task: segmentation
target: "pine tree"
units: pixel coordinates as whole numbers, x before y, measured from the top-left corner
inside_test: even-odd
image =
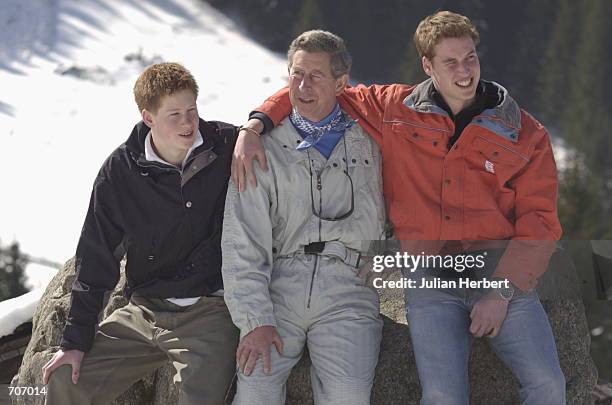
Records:
[[[5,249],[0,246],[0,301],[15,297],[23,294],[28,291],[25,285],[25,276],[24,272],[27,261],[22,254],[19,248],[19,244],[15,242]]]
[[[399,82],[410,84],[417,84],[424,80],[426,76],[423,71],[420,57],[413,43],[412,42],[408,42],[402,58],[397,65],[397,71],[396,76],[399,77]]]
[[[567,90],[570,78],[570,67],[575,58],[576,40],[579,29],[576,19],[579,14],[577,2],[573,0],[560,0],[556,7],[552,9],[554,21],[550,35],[543,58],[540,64],[541,68],[538,80],[536,100],[538,100],[539,109],[542,115],[542,120],[550,126],[552,124],[558,128],[561,115],[565,107],[568,95]]]
[[[574,156],[560,177],[560,192],[561,198],[559,199],[558,210],[562,225],[565,239],[573,240],[587,240],[596,238],[594,235],[597,231],[600,225],[600,219],[602,215],[602,206],[597,202],[601,200],[601,192],[598,179],[590,173],[589,168],[581,162],[581,159]]]
[[[605,100],[601,84],[605,81],[603,65],[601,60],[606,51],[603,47],[605,39],[607,16],[603,15],[604,3],[608,0],[583,0],[581,6],[581,32],[570,69],[569,91],[565,99],[562,126],[567,142],[585,153],[585,163],[593,173],[601,173],[610,149],[605,149],[604,156],[601,156],[602,149],[611,135],[608,111],[605,110]]]
[[[542,119],[542,104],[536,95],[536,91],[540,73],[545,67],[543,62],[547,52],[547,45],[550,39],[555,18],[543,18],[542,16],[550,14],[552,9],[553,17],[558,4],[558,0],[533,0],[518,8],[516,4],[510,4],[520,10],[516,20],[504,16],[512,27],[504,26],[504,32],[497,35],[504,41],[498,48],[507,55],[505,70],[495,72],[503,77],[503,83],[521,107],[534,114],[537,118]],[[513,37],[513,42],[504,38]],[[521,24],[516,24],[516,21],[521,21]]]
[[[305,31],[316,29],[324,29],[325,26],[321,11],[317,2],[317,0],[303,0],[300,10],[297,15],[297,19],[294,26],[293,33],[293,37],[296,37]]]

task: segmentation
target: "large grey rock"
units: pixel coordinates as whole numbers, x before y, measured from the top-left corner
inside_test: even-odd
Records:
[[[592,391],[597,379],[596,369],[589,354],[590,337],[582,302],[575,290],[576,280],[563,258],[555,258],[550,266],[556,270],[543,279],[541,294],[556,340],[561,364],[567,380],[568,405],[581,405],[593,403]],[[417,404],[420,396],[420,387],[411,346],[408,326],[405,319],[402,290],[387,289],[379,291],[384,322],[383,337],[372,397],[372,403],[376,405]],[[15,385],[32,385],[41,383],[41,368],[51,357],[57,348],[69,304],[69,293],[74,277],[74,263],[70,260],[50,283],[35,313],[32,338],[27,349]],[[485,339],[476,339],[473,346],[470,367],[471,398],[473,404],[519,404],[516,379],[490,350]],[[168,405],[176,403],[177,393],[171,382],[173,373],[172,367],[167,365],[138,382],[112,404],[120,405],[137,404]],[[287,392],[287,404],[313,404],[310,386],[309,368],[310,362],[306,354],[289,377]],[[123,275],[104,312],[104,318],[127,301],[119,294],[124,280]],[[30,403],[22,398],[15,400],[15,404],[42,403],[41,397]],[[389,279],[398,279],[401,275],[397,272],[384,275]]]
[[[567,405],[591,405],[594,400],[592,393],[597,381],[597,371],[590,355],[590,336],[578,281],[572,262],[563,252],[558,251],[552,258],[548,271],[541,280],[538,290],[552,327],[556,342],[561,365],[567,384]],[[418,404],[420,397],[420,386],[410,340],[409,327],[406,322],[402,291],[398,289],[378,290],[381,302],[381,312],[384,322],[383,335],[372,395],[372,405],[396,405]],[[486,338],[474,339],[469,366],[470,376],[471,403],[476,405],[483,404],[519,404],[517,381],[509,370],[493,353],[489,347]],[[302,359],[299,368],[292,373],[288,383],[288,404],[312,404],[312,394],[309,388],[309,375],[305,370],[310,364],[308,359]],[[385,279],[396,280],[402,276],[399,272],[385,273]]]
[[[30,386],[42,384],[42,367],[52,356],[57,350],[68,311],[70,299],[70,290],[75,277],[74,270],[74,260],[70,260],[65,265],[51,281],[38,305],[34,315],[32,336],[23,358],[19,373],[13,381],[13,385]],[[172,383],[173,370],[172,365],[168,364],[139,381],[112,403],[114,405],[134,405],[138,404],[165,405],[176,403],[178,397],[177,392]],[[109,297],[108,302],[103,313],[103,320],[116,309],[126,305],[127,301],[120,293],[125,280],[123,270],[121,279],[117,287]],[[13,405],[30,404],[40,404],[44,402],[42,397],[13,397]]]
[[[594,393],[595,405],[612,405],[612,383],[609,383],[601,381],[595,388]]]

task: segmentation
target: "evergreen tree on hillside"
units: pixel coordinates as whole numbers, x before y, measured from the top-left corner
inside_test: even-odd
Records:
[[[294,38],[301,34],[302,32],[315,29],[325,29],[325,25],[323,17],[317,0],[303,0],[302,4],[297,15],[293,30],[293,36]]]
[[[400,79],[397,81],[408,84],[416,84],[427,78],[422,69],[422,64],[414,43],[410,40],[404,50],[402,57],[397,65],[397,71],[396,75]]]
[[[581,8],[580,34],[576,48],[572,56],[572,62],[569,66],[570,72],[570,79],[567,84],[568,90],[565,100],[561,124],[567,142],[585,154],[585,163],[594,174],[600,174],[607,164],[611,144],[608,140],[612,135],[610,123],[609,112],[605,107],[606,103],[606,96],[603,92],[602,84],[608,78],[604,77],[604,64],[601,57],[610,51],[604,49],[607,21],[608,17],[603,13],[609,0],[582,0]]]
[[[19,248],[19,244],[15,242],[6,248],[5,248],[0,245],[0,301],[18,296],[28,292],[27,288],[25,286],[25,276],[24,272],[27,261],[23,256]]]
[[[518,7],[519,13],[516,20],[509,19],[514,28],[507,28],[505,33],[500,33],[501,38],[513,36],[513,42],[505,41],[503,50],[508,56],[503,82],[521,107],[531,112],[539,119],[545,120],[542,116],[542,106],[538,98],[533,96],[538,85],[540,73],[545,67],[543,62],[547,53],[547,46],[549,42],[554,22],[554,18],[541,18],[549,13],[557,14],[558,0],[534,0],[525,3]],[[521,21],[521,24],[516,24],[516,21]]]
[[[603,209],[600,203],[602,194],[599,182],[599,178],[592,176],[587,166],[580,162],[581,159],[573,156],[567,168],[560,175],[560,197],[558,205],[559,216],[561,220],[565,239],[576,240],[585,240],[603,238],[606,231],[602,227],[607,223],[599,221],[603,214]]]
[[[584,234],[586,238],[596,239],[608,236],[612,233],[609,201],[612,196],[609,179],[612,174],[612,162],[609,158],[612,133],[612,123],[607,106],[609,102],[602,88],[605,81],[605,63],[601,55],[606,55],[607,31],[607,13],[610,7],[607,0],[583,0],[580,4],[579,18],[574,19],[581,29],[576,48],[572,56],[572,63],[568,66],[570,79],[567,84],[567,92],[558,96],[564,100],[560,124],[566,143],[581,154],[584,167],[581,171],[589,177],[583,179],[585,183],[577,196],[580,200],[579,205],[589,204],[590,209],[586,211],[581,210],[576,213],[581,220],[581,230],[576,230],[577,235],[570,237],[575,238]],[[567,194],[561,196],[571,201],[573,197]],[[566,193],[572,188],[565,188]]]
[[[576,40],[579,30],[578,21],[579,11],[578,2],[571,0],[559,0],[556,7],[551,9],[553,21],[554,20],[541,63],[537,81],[537,94],[534,94],[543,121],[547,126],[559,128],[560,120],[568,100],[568,89],[570,78],[570,67],[575,62]]]

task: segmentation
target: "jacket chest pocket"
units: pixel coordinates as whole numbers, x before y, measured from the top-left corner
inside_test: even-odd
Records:
[[[276,214],[279,218],[281,226],[286,226],[288,222],[295,223],[299,218],[300,220],[311,211],[311,197],[309,191],[310,183],[316,184],[316,174],[313,169],[312,179],[309,170],[308,159],[302,159],[294,161],[287,160],[281,161],[275,165],[274,183],[275,182],[277,210]]]
[[[497,183],[499,188],[507,188],[506,183],[528,162],[528,158],[510,147],[489,140],[480,136],[476,136],[473,140],[469,148],[466,153],[466,163],[469,175],[488,183]]]
[[[347,154],[346,159],[348,159],[346,164],[351,172],[355,168],[366,168],[373,165],[373,157],[372,148],[369,140],[364,138],[365,139],[351,139],[347,141]]]
[[[407,123],[392,123],[392,132],[394,133],[398,151],[405,150],[407,147],[416,152],[437,153],[443,153],[448,131],[442,129],[424,128],[411,125]]]
[[[353,184],[354,192],[357,193],[361,190],[370,190],[369,193],[382,193],[382,182],[380,162],[380,155],[375,144],[369,138],[362,138],[358,139],[350,139],[347,143],[347,162],[338,162],[338,168],[343,171],[347,168]],[[333,166],[336,162],[328,162],[328,164]]]
[[[133,269],[137,269],[135,274],[130,275],[137,283],[141,283],[145,280],[150,278],[155,272],[159,265],[159,262],[164,258],[161,254],[161,246],[162,242],[159,230],[153,227],[143,227],[138,232],[130,232],[127,236],[127,241],[126,245],[128,266]]]

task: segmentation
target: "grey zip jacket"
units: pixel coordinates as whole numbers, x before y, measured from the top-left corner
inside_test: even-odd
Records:
[[[385,213],[382,190],[381,157],[379,149],[358,124],[351,125],[327,159],[313,147],[307,150],[295,150],[302,138],[288,118],[262,139],[269,167],[265,173],[255,164],[257,187],[250,186],[242,193],[230,182],[226,199],[222,240],[222,272],[225,289],[225,300],[236,325],[244,336],[257,327],[267,325],[276,326],[270,290],[270,283],[276,268],[291,263],[292,258],[304,255],[304,247],[312,242],[331,241],[353,253],[365,253],[369,241],[382,239],[384,235]],[[354,194],[354,208],[351,215],[343,219],[332,221],[327,219],[341,217],[350,211],[352,194]],[[284,277],[286,283],[294,283],[298,280],[311,280],[310,276],[293,279]],[[281,295],[279,299],[290,301],[292,297]],[[312,292],[312,280],[308,297],[309,305]],[[295,271],[305,271],[298,266]],[[344,173],[347,168],[350,178]]]

